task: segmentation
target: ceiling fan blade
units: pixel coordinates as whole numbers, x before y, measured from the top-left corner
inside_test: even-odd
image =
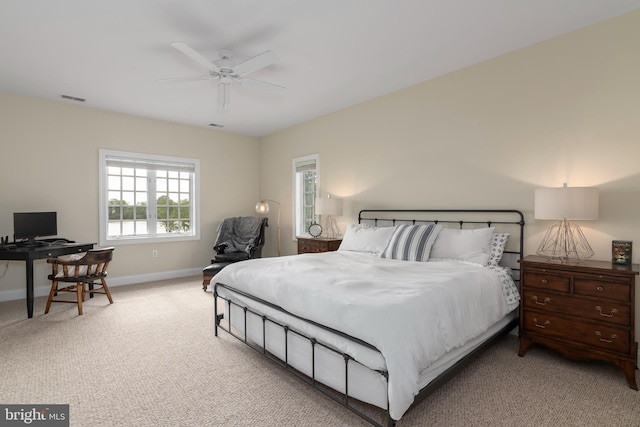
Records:
[[[241,84],[253,88],[270,92],[276,94],[282,94],[286,89],[286,87],[258,80],[244,77],[239,80]]]
[[[202,75],[204,76],[181,77],[160,79],[156,80],[159,83],[164,83],[185,82],[194,81],[209,80],[217,78],[216,76],[206,75]]]
[[[212,62],[208,60],[202,55],[191,47],[184,43],[177,42],[175,43],[171,43],[172,46],[181,52],[200,64],[209,69],[215,70],[219,70],[217,66]]]
[[[265,67],[269,66],[278,61],[278,58],[276,54],[269,50],[266,51],[243,62],[237,65],[233,68],[233,72],[241,76],[258,70]]]

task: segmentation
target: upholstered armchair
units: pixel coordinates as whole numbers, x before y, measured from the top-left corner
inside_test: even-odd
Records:
[[[267,218],[261,217],[235,217],[223,219],[218,228],[216,241],[213,247],[215,253],[210,265],[203,269],[203,290],[206,291],[213,277],[220,271],[229,264],[254,258],[260,258],[265,241],[265,227],[268,226]]]

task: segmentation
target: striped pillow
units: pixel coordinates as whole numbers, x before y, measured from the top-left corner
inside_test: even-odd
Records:
[[[442,228],[442,225],[430,224],[428,225],[399,225],[395,227],[395,230],[387,246],[380,256],[383,258],[412,261],[428,261],[431,248],[438,234]]]

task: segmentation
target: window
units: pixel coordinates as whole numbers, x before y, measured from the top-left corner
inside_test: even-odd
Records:
[[[195,240],[199,238],[198,194],[199,168],[199,160],[106,150],[100,150],[100,245],[124,243],[145,243],[151,241]]]
[[[318,194],[319,186],[319,155],[316,154],[308,156],[293,159],[293,168],[294,194],[293,199],[294,203],[294,239],[298,236],[308,236],[308,230],[310,225],[317,221],[315,213],[315,199]]]

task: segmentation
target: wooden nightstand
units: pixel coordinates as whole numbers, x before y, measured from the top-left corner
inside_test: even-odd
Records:
[[[520,343],[519,356],[524,356],[531,344],[541,344],[553,349],[568,358],[583,360],[599,360],[613,363],[623,371],[630,388],[638,390],[635,378],[635,368],[637,361],[637,344],[634,331],[635,319],[635,281],[639,271],[639,265],[625,266],[614,265],[610,262],[585,260],[577,264],[563,264],[551,262],[540,256],[528,256],[520,261],[521,265]]]
[[[318,253],[323,252],[336,251],[340,245],[342,239],[328,238],[308,238],[298,237],[298,254],[307,253]]]

